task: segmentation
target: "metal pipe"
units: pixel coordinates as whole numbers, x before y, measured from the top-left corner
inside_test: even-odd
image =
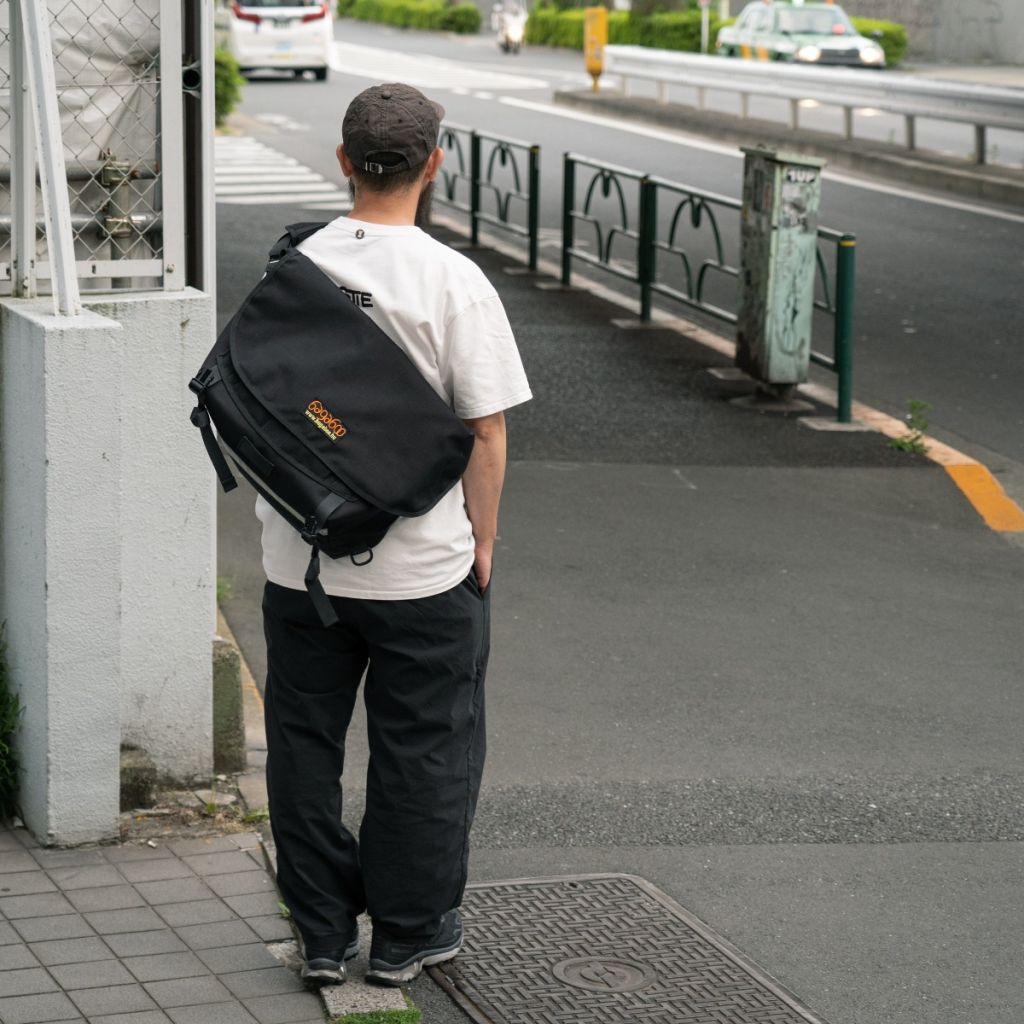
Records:
[[[852,419],[852,388],[853,370],[855,275],[856,235],[846,232],[839,241],[837,250],[836,297],[834,328],[834,359],[837,376],[837,420],[842,423],[850,423]]]
[[[528,215],[529,249],[528,264],[530,271],[536,271],[538,266],[540,203],[540,146],[534,145],[530,147],[529,156]]]
[[[66,164],[66,177],[68,181],[86,181],[93,179],[99,181],[109,161],[95,160],[97,161],[74,161]],[[145,164],[131,165],[128,177],[132,180],[146,180],[155,179],[159,176],[159,172],[153,165]],[[12,165],[3,163],[0,167],[0,184],[9,184],[12,179]],[[40,183],[37,170],[34,175],[36,184]]]
[[[7,166],[7,181],[13,183],[12,198],[12,257],[13,295],[29,298],[36,296],[36,192],[34,184],[36,177],[35,148],[33,138],[32,112],[24,50],[24,36],[19,3],[10,4],[10,24],[9,45],[11,53],[11,138],[15,163]]]
[[[652,286],[655,276],[657,216],[657,186],[646,177],[640,184],[640,205],[638,251],[638,275],[640,287],[640,318],[643,323],[651,321],[652,299]]]
[[[471,133],[470,142],[470,209],[471,243],[475,248],[479,243],[480,186],[481,164],[481,138],[475,131]]]
[[[161,227],[163,218],[158,214],[134,214],[124,217],[112,217],[103,213],[95,214],[71,214],[70,222],[76,236],[88,231],[101,236],[123,237],[129,234],[140,235]],[[0,233],[10,233],[17,222],[13,215],[0,215]],[[35,220],[36,236],[46,230],[46,219],[38,215]]]
[[[564,158],[563,179],[562,269],[561,283],[565,287],[569,287],[571,282],[571,267],[574,227],[573,213],[575,205],[575,163],[571,155],[567,153]]]

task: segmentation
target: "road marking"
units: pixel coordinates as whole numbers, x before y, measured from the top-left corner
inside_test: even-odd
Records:
[[[736,147],[729,147],[684,133],[633,124],[549,104],[512,97],[500,97],[499,102],[512,106],[594,125],[731,157],[738,160],[744,157]],[[1024,223],[1024,215],[976,204],[929,194],[911,189],[877,183],[829,170],[823,174],[826,180],[853,187],[1015,223]]]
[[[422,88],[451,90],[457,87],[473,90],[480,89],[502,92],[525,89],[547,89],[551,84],[546,80],[522,75],[499,72],[429,55],[417,55],[343,42],[335,42],[331,67],[339,73],[378,81],[382,79],[400,81]]]
[[[328,209],[342,212],[352,207],[346,191],[310,168],[251,138],[219,136],[215,140],[214,158],[215,194],[217,203],[237,205],[294,205],[316,209]]]

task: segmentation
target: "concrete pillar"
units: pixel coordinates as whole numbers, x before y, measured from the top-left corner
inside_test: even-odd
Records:
[[[94,298],[80,317],[55,318],[51,299],[0,301],[0,418],[0,619],[6,619],[10,676],[25,708],[17,743],[22,767],[21,803],[27,826],[44,842],[68,844],[113,837],[118,827],[119,746],[125,740],[148,751],[163,774],[179,778],[208,776],[212,767],[210,642],[213,632],[215,592],[210,540],[214,511],[211,475],[189,419],[187,383],[212,341],[211,300],[197,291]]]

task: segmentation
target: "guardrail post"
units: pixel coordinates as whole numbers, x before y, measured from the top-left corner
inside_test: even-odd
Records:
[[[834,359],[837,376],[837,420],[842,423],[849,423],[852,419],[853,336],[856,236],[846,232],[839,241],[837,251],[836,296],[834,331]]]
[[[472,131],[470,138],[470,209],[471,243],[475,248],[479,243],[479,225],[478,216],[480,208],[481,141],[476,131]]]
[[[531,271],[536,271],[538,263],[539,233],[540,203],[540,146],[532,145],[529,152],[528,217],[529,244],[528,253],[528,266]]]
[[[638,247],[638,266],[640,290],[640,320],[648,323],[651,318],[652,285],[655,277],[655,245],[657,225],[656,198],[657,185],[645,177],[640,183],[640,217]]]
[[[982,164],[986,163],[987,153],[987,134],[985,124],[975,125],[975,163]]]
[[[575,205],[575,163],[571,155],[567,153],[564,158],[563,183],[563,213],[562,236],[562,275],[561,282],[564,287],[569,287],[571,282],[571,251],[574,239],[574,229],[573,212]]]

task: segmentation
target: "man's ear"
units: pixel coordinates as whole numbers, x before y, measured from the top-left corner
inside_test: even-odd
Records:
[[[432,182],[434,181],[443,163],[444,157],[444,151],[438,146],[432,153],[428,159],[426,166],[426,180]]]
[[[354,164],[349,158],[345,150],[344,144],[339,144],[336,150],[336,155],[343,174],[346,178],[350,178],[354,171]]]

